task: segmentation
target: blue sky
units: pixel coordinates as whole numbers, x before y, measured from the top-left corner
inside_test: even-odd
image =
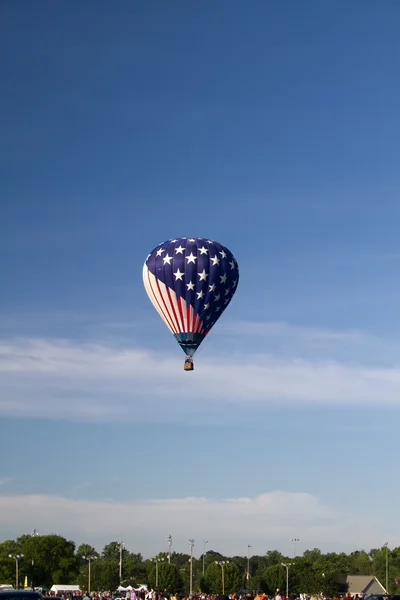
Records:
[[[300,537],[299,551],[316,546],[329,550],[396,545],[400,530],[397,520],[396,441],[400,417],[399,270],[400,48],[400,10],[397,2],[248,2],[105,2],[99,0],[82,4],[44,1],[22,7],[10,2],[2,3],[0,25],[1,70],[0,125],[0,262],[1,276],[0,317],[0,524],[6,538],[34,529],[53,531],[100,546],[111,539],[124,539],[130,549],[150,555],[164,548],[166,534],[172,534],[176,551],[187,550],[187,538],[208,539],[212,549],[245,555],[248,542],[258,554],[274,547],[290,553],[290,537]],[[235,298],[202,347],[192,374],[182,372],[183,354],[145,296],[141,276],[142,261],[157,243],[176,236],[203,236],[218,240],[232,250],[240,266],[240,282]]]

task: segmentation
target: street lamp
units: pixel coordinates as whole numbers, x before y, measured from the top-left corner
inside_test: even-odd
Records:
[[[225,576],[224,569],[226,564],[229,564],[229,561],[215,561],[215,564],[221,566],[222,572],[222,594],[225,595]]]
[[[119,578],[121,584],[122,578],[122,574],[123,556],[123,551],[125,547],[123,542],[121,540],[119,547],[120,551],[119,568]]]
[[[249,543],[247,546],[247,569],[246,580],[248,581],[250,578],[250,550],[252,547]]]
[[[164,558],[153,558],[152,561],[155,562],[156,566],[156,589],[158,595],[158,565],[159,563],[164,561]]]
[[[297,542],[301,541],[298,539],[300,538],[291,538],[291,540],[290,540],[294,545],[294,558],[296,558],[296,546]]]
[[[16,589],[18,589],[19,585],[19,560],[25,555],[21,554],[14,554],[16,555],[9,554],[9,558],[12,559],[14,559],[16,564]]]
[[[90,595],[91,589],[91,563],[93,560],[97,560],[98,557],[95,555],[90,555],[86,556],[82,556],[82,559],[88,561],[88,592]]]
[[[208,544],[208,541],[206,540],[204,540],[204,546],[203,559],[202,572],[204,577],[205,571],[205,562],[206,548],[206,544]]]
[[[286,569],[286,598],[288,598],[289,594],[289,567],[293,565],[293,563],[281,563]]]
[[[36,528],[34,528],[30,535],[34,538],[34,537],[38,537],[40,535]],[[33,567],[34,565],[34,558],[33,557],[31,562]]]
[[[194,539],[189,539],[190,549],[190,590],[189,594],[191,598],[192,597],[193,589],[193,553]]]
[[[388,543],[387,541],[384,545],[385,548],[386,546],[386,586],[385,584],[386,590],[386,594],[390,594],[389,593],[388,585],[389,587],[388,578],[388,557]]]
[[[168,542],[168,562],[170,565],[171,559],[171,555],[172,537],[170,533],[166,538]]]

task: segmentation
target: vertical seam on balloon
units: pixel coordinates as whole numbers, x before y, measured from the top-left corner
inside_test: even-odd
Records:
[[[168,315],[167,320],[169,320],[171,328],[175,333],[178,333],[172,319],[170,314],[169,313],[168,308],[166,304],[157,279],[155,277],[155,280],[158,290],[160,296],[164,305],[165,310],[167,314]],[[150,278],[150,274],[149,277],[149,281],[153,294],[157,301],[158,303],[158,300],[152,286]],[[160,308],[164,315],[164,312],[160,305]]]
[[[186,306],[186,327],[187,331],[189,331],[190,317],[190,304],[189,302]]]
[[[173,334],[175,333],[174,328],[172,325],[170,320],[165,314],[153,289],[151,282],[150,275],[152,275],[146,264],[145,263],[144,268],[145,277],[143,277],[144,285],[150,300],[160,316],[164,321]],[[146,283],[146,275],[148,280]]]
[[[179,326],[179,322],[178,318],[176,314],[175,307],[174,307],[170,292],[170,288],[167,286],[166,285],[166,289],[171,308],[174,315],[175,322],[177,327],[177,331],[178,333],[180,328]]]
[[[182,309],[181,302],[181,298],[179,297],[177,297],[177,301],[179,313],[181,321],[182,327],[182,332],[185,332],[185,326],[184,322]]]
[[[167,299],[164,295],[163,291],[160,286],[158,279],[156,277],[156,284],[162,299],[163,303],[175,330],[175,333],[179,333],[179,328],[176,321],[173,316],[170,309],[173,309],[170,297],[169,296],[169,289],[167,285],[163,283],[166,293]],[[168,297],[168,302],[167,300]]]

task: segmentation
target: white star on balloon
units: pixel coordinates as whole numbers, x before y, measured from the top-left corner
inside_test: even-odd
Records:
[[[214,283],[211,285],[209,285],[209,291],[215,291],[216,287]]]
[[[164,266],[167,262],[169,266],[171,261],[174,258],[172,257],[167,254],[163,259],[164,264]]]
[[[208,275],[205,270],[204,268],[202,272],[203,273],[198,273],[200,279],[198,280],[203,281],[201,280],[206,281],[206,280],[208,276]]]
[[[189,241],[187,242],[195,242],[196,240],[192,238],[187,240]]]
[[[220,283],[225,283],[227,279],[227,277],[225,273],[223,276],[220,276]]]
[[[210,303],[206,303],[205,305],[204,303],[204,310],[208,310],[210,305],[208,304]]]
[[[204,293],[201,289],[201,291],[197,293],[197,299],[202,299],[204,297]]]
[[[164,251],[165,253],[165,249],[161,248],[157,251],[156,255],[159,256],[161,256]]]
[[[217,256],[213,256],[215,257],[210,257],[211,261],[212,261],[213,265],[214,266],[219,264],[220,260]]]
[[[193,282],[189,282],[187,285],[186,283],[188,291],[190,290],[193,291],[195,287],[195,284]]]
[[[223,259],[226,258],[227,254],[226,256],[225,250],[224,252],[223,250],[219,252],[221,256]]]
[[[178,279],[182,281],[182,277],[184,276],[184,272],[180,272],[179,267],[178,269],[174,274],[174,275],[177,281]]]
[[[183,254],[183,251],[186,249],[180,245],[179,247],[175,248],[175,253]]]
[[[200,248],[199,249],[201,255],[205,254],[205,256],[208,252],[208,249],[203,246],[204,247]]]
[[[229,262],[230,267],[231,265],[231,269],[232,271],[235,267],[235,263],[234,260],[233,260]]]
[[[195,264],[195,262],[197,259],[197,257],[193,255],[192,251],[190,255],[186,257],[186,259],[188,262],[188,264],[191,263]]]

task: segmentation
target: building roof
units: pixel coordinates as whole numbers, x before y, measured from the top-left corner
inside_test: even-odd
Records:
[[[336,582],[341,586],[345,586],[345,591],[351,594],[361,594],[366,593],[373,583],[377,584],[381,589],[383,594],[385,591],[384,587],[375,576],[371,575],[353,575],[339,574],[335,576]]]

